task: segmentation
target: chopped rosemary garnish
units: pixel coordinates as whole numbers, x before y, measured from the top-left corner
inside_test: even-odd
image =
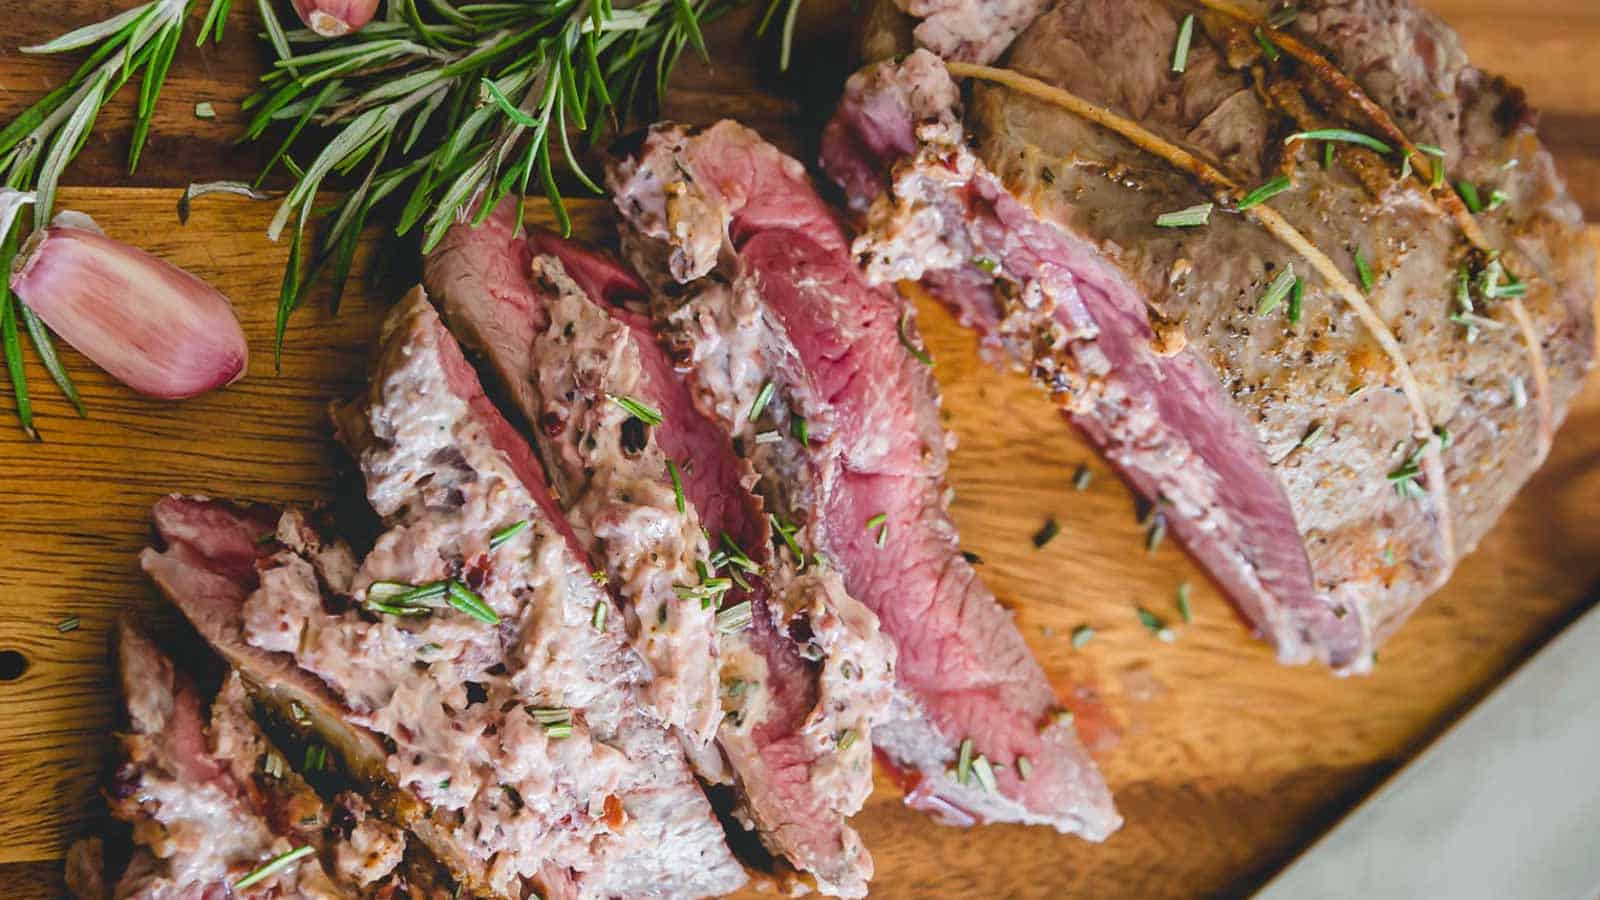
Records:
[[[1301,322],[1304,291],[1304,278],[1296,276],[1291,291],[1287,314],[1290,323],[1297,323]]]
[[[1483,205],[1475,184],[1468,180],[1462,179],[1457,182],[1457,191],[1470,212],[1476,214],[1482,211]]]
[[[606,600],[596,601],[591,619],[591,624],[594,630],[599,631],[604,631],[608,610]]]
[[[1426,496],[1426,490],[1419,481],[1422,475],[1421,460],[1427,444],[1412,453],[1402,465],[1387,476],[1388,480],[1393,486],[1398,496],[1405,499],[1419,499]]]
[[[1016,763],[1020,780],[1026,781],[1031,777],[1032,771],[1032,764],[1028,757],[1020,756],[1016,759]]]
[[[242,890],[262,882],[286,870],[296,862],[314,853],[314,847],[305,845],[283,853],[242,877],[231,885],[234,891]]]
[[[1268,18],[1268,24],[1276,29],[1281,29],[1293,23],[1298,16],[1299,12],[1298,8],[1292,5],[1286,5],[1273,9]]]
[[[318,743],[313,743],[306,747],[302,768],[308,772],[318,772],[326,768],[328,761],[328,750],[326,746]]]
[[[1162,618],[1142,606],[1137,606],[1136,611],[1139,620],[1149,633],[1166,643],[1170,643],[1175,639],[1175,635]]]
[[[594,583],[603,585],[607,583],[608,577],[604,570],[598,569],[590,572],[590,578]]]
[[[753,422],[757,421],[775,393],[775,383],[769,380],[763,384],[754,400],[748,413],[748,421]]]
[[[774,530],[781,538],[785,545],[793,555],[799,565],[803,567],[805,563],[805,556],[794,537],[799,527],[788,523],[774,514],[769,514],[769,520]]]
[[[72,616],[64,619],[57,623],[56,628],[59,633],[68,633],[78,629],[81,623],[80,618],[76,616]]]
[[[881,512],[867,519],[865,526],[867,531],[877,530],[877,535],[875,540],[876,546],[880,548],[884,546],[888,532],[887,513]]]
[[[897,323],[897,336],[902,346],[921,363],[926,366],[933,366],[933,361],[930,355],[925,350],[914,345],[907,336],[905,326],[910,313],[910,309],[903,311]]]
[[[857,741],[857,733],[852,729],[846,729],[839,737],[837,741],[837,749],[841,752],[848,750]]]
[[[526,710],[532,718],[542,726],[548,738],[553,739],[562,739],[570,737],[573,733],[572,712],[570,708],[564,707],[548,707],[544,708],[528,706]]]
[[[1073,630],[1070,640],[1073,649],[1081,649],[1095,637],[1096,633],[1095,629],[1087,625],[1081,625]]]
[[[529,520],[521,520],[499,530],[492,535],[489,544],[489,550],[494,551],[511,539],[529,528],[531,524]]]
[[[1480,283],[1480,291],[1486,299],[1495,300],[1510,297],[1524,297],[1528,288],[1526,284],[1505,272],[1503,266],[1498,260],[1493,260],[1485,268]],[[1501,278],[1509,279],[1502,283]]]
[[[1431,168],[1431,178],[1430,185],[1432,189],[1437,190],[1445,185],[1446,171],[1443,158],[1433,161]]]
[[[499,615],[477,595],[459,581],[449,581],[447,589],[448,604],[452,607],[486,624],[497,625],[501,622]]]
[[[687,601],[698,601],[702,609],[711,609],[722,596],[732,589],[733,583],[731,579],[719,577],[702,577],[701,584],[694,586],[674,585],[673,591],[679,599]]]
[[[1265,317],[1273,312],[1289,294],[1295,283],[1296,277],[1292,263],[1285,266],[1258,301],[1255,311],[1256,317]]]
[[[978,256],[971,259],[971,263],[976,267],[990,275],[994,275],[999,269],[999,263],[996,259],[985,256]]]
[[[1049,517],[1038,531],[1032,536],[1032,542],[1036,549],[1041,549],[1059,534],[1059,525],[1054,517]]]
[[[666,463],[671,482],[674,490],[675,506],[678,513],[683,515],[686,511],[686,500],[683,489],[679,468],[674,460],[668,459]]]
[[[1285,175],[1278,175],[1249,192],[1239,203],[1237,207],[1238,211],[1245,211],[1289,190],[1293,186],[1290,178]]]
[[[1075,490],[1080,492],[1086,490],[1089,486],[1092,480],[1092,473],[1087,464],[1080,464],[1076,471],[1072,480],[1072,485]]]
[[[1416,143],[1414,146],[1419,152],[1436,158],[1443,159],[1446,155],[1446,151],[1442,148],[1436,145],[1425,143]]]
[[[647,425],[652,426],[661,424],[663,420],[662,414],[650,405],[631,397],[622,395],[609,395],[611,400],[635,418]]]
[[[985,755],[979,755],[972,760],[971,770],[978,783],[986,792],[995,793],[998,789],[996,778],[992,767]]]
[[[1155,223],[1158,227],[1172,228],[1187,227],[1197,227],[1207,225],[1214,207],[1213,203],[1207,202],[1176,211],[1163,213],[1158,216]]]
[[[1338,128],[1329,128],[1293,133],[1285,139],[1285,144],[1291,144],[1300,141],[1319,141],[1345,143],[1361,146],[1381,154],[1388,154],[1393,150],[1389,145],[1378,139],[1354,130]]]
[[[568,722],[571,718],[571,709],[566,707],[540,707],[528,706],[524,708],[532,718],[539,723],[545,725],[562,722]]]
[[[1512,375],[1510,378],[1510,389],[1514,408],[1518,409],[1522,409],[1526,407],[1528,402],[1528,396],[1525,383],[1520,375]]]
[[[1271,41],[1261,27],[1256,27],[1253,31],[1253,35],[1256,41],[1262,49],[1264,54],[1269,62],[1275,62],[1280,58],[1281,52],[1277,46]]]
[[[1489,201],[1485,208],[1486,211],[1492,211],[1497,209],[1509,202],[1510,196],[1504,191],[1498,188],[1491,191]]]
[[[1324,142],[1322,146],[1323,150],[1322,168],[1325,170],[1332,168],[1334,157],[1334,146],[1333,142]]]
[[[969,738],[965,738],[959,746],[956,773],[956,779],[958,783],[964,785],[969,782],[971,773],[973,756],[973,741]]]
[[[1370,265],[1362,249],[1358,246],[1354,252],[1354,261],[1361,289],[1364,294],[1370,294],[1374,283]]]
[[[372,611],[396,616],[418,616],[427,614],[429,608],[437,607],[448,591],[448,582],[437,581],[420,585],[412,585],[398,582],[376,581],[367,588],[365,607]]]
[[[1176,73],[1181,73],[1185,72],[1195,24],[1195,18],[1194,14],[1188,14],[1182,21],[1177,36],[1171,66],[1171,70]]]
[[[1158,549],[1164,538],[1166,531],[1166,517],[1164,513],[1157,511],[1151,517],[1146,531],[1145,546],[1147,553],[1154,553]]]
[[[1176,605],[1182,621],[1186,624],[1192,624],[1193,620],[1190,599],[1190,587],[1189,582],[1185,581],[1179,584],[1176,593]]]
[[[270,777],[282,779],[287,770],[287,762],[281,754],[273,751],[267,751],[262,757],[262,771]]]
[[[727,532],[722,532],[720,538],[723,560],[728,564],[749,573],[760,573],[761,567],[751,559],[734,539]]]
[[[716,627],[720,633],[729,634],[744,630],[753,622],[753,613],[750,601],[746,600],[726,609],[719,611],[716,616]]]
[[[791,410],[791,435],[803,445],[809,445],[808,424],[806,419]]]

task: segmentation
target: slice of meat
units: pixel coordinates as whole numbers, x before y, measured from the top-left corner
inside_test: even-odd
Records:
[[[836,572],[798,566],[773,552],[771,528],[751,487],[756,475],[734,451],[722,427],[702,417],[653,336],[648,319],[622,305],[647,293],[637,278],[612,260],[540,231],[524,242],[507,203],[478,227],[452,229],[427,263],[427,278],[453,329],[468,346],[482,351],[526,420],[535,424],[541,453],[575,522],[597,520],[597,506],[617,521],[652,524],[641,535],[693,552],[648,577],[673,579],[664,587],[684,597],[670,601],[714,611],[718,600],[726,621],[750,609],[749,626],[721,629],[719,756],[701,762],[703,776],[736,783],[740,818],[758,831],[767,847],[813,877],[822,891],[839,896],[862,896],[872,871],[870,856],[844,818],[860,809],[871,788],[870,729],[887,705],[894,653],[872,613],[845,593]],[[589,529],[588,544],[613,574],[637,566],[637,542]],[[661,415],[654,426],[615,411],[617,395],[640,401]]]
[[[502,718],[499,748],[473,767],[483,787],[476,799],[464,797],[452,775],[464,761],[447,746],[435,746],[397,771],[401,782],[451,808],[463,802],[501,810],[486,793],[507,782],[519,785],[520,796],[495,824],[500,853],[576,873],[576,889],[585,896],[695,896],[730,892],[745,880],[671,736],[647,715],[642,699],[647,672],[626,645],[619,618],[595,613],[611,599],[597,585],[527,445],[493,408],[456,344],[418,289],[385,322],[383,347],[369,397],[340,411],[341,436],[361,463],[373,507],[391,527],[362,564],[355,594],[364,595],[373,581],[420,583],[458,577],[502,618],[498,628],[474,627],[469,638],[436,617],[392,623],[399,630],[431,633],[444,650],[428,667],[442,690],[438,697],[412,696],[406,687],[390,707],[396,725],[416,730],[415,716],[436,716],[449,705],[448,727],[462,727],[479,710],[490,718],[514,697],[520,707]],[[537,709],[570,709],[572,735],[537,726]],[[491,548],[494,533],[523,520],[530,524]],[[525,747],[541,743],[555,766],[542,765]],[[483,683],[487,702],[473,703],[466,682]],[[542,802],[551,791],[574,810]],[[430,779],[440,770],[452,783],[443,789]]]
[[[1266,59],[1248,21],[1203,16],[1181,76],[1168,71],[1182,12],[1153,0],[1109,5],[1072,0],[1042,15],[1013,46],[1008,65],[1142,126],[1156,139],[1197,154],[1233,182],[1251,187],[1283,174],[1290,188],[1266,203],[1333,264],[1337,278],[1227,203],[1201,228],[1158,228],[1158,216],[1212,199],[1190,175],[1111,131],[1047,103],[987,84],[976,88],[969,126],[957,120],[958,94],[936,59],[923,52],[855,76],[824,141],[824,164],[865,212],[866,233],[855,247],[875,282],[916,279],[984,334],[987,347],[1033,374],[1143,495],[1159,502],[1174,531],[1287,663],[1320,658],[1342,672],[1365,672],[1375,649],[1472,549],[1547,453],[1550,436],[1592,360],[1594,268],[1578,211],[1536,139],[1518,93],[1468,66],[1455,36],[1434,17],[1395,0],[1303,3],[1276,59]],[[1451,215],[1460,200],[1407,175],[1397,155],[1337,143],[1325,168],[1291,133],[1330,126],[1439,146],[1450,173],[1491,209]],[[1304,297],[1263,309],[1268,285],[1293,266]],[[1303,61],[1288,49],[1293,35],[1322,47],[1332,61]]]
[[[116,897],[228,896],[341,898],[358,896],[354,883],[337,884],[324,867],[320,853],[333,851],[324,833],[328,814],[321,800],[298,775],[288,768],[249,715],[249,702],[238,674],[229,674],[207,717],[193,683],[126,617],[116,632],[117,659],[128,729],[118,736],[121,758],[107,792],[113,815],[133,825],[133,837],[149,860],[127,872],[113,890]],[[252,878],[252,873],[288,856],[270,875]],[[390,871],[375,872],[375,880],[389,876]]]
[[[869,287],[849,259],[847,239],[798,164],[743,127],[725,121],[699,133],[674,125],[657,126],[609,170],[629,257],[653,285],[652,309],[666,341],[687,371],[696,405],[727,428],[761,476],[759,488],[769,509],[795,528],[790,537],[818,564],[838,568],[850,593],[872,608],[898,647],[895,708],[874,731],[875,746],[915,783],[907,801],[950,822],[1004,821],[1045,824],[1100,840],[1120,824],[1108,793],[1016,627],[961,554],[946,507],[946,436],[939,424],[937,387],[917,355],[914,313],[891,293]]]
[[[507,238],[491,248],[456,247],[471,240],[461,236],[435,253],[429,277],[438,297],[471,297],[473,315],[456,315],[463,305],[444,300],[446,312],[469,346],[487,348],[497,358],[509,358],[501,380],[520,412],[537,427],[535,445],[579,542],[602,567],[622,601],[629,640],[651,669],[649,697],[665,723],[676,727],[697,747],[711,741],[722,714],[718,697],[715,604],[683,601],[678,595],[701,582],[695,568],[710,554],[695,517],[680,512],[660,448],[652,438],[650,374],[641,370],[638,350],[603,329],[587,328],[568,310],[561,310],[562,320],[554,323],[540,296],[528,290],[529,254],[521,237],[511,238],[513,202],[507,202],[481,234]],[[532,352],[541,362],[560,353],[560,372],[530,365]],[[633,410],[637,401],[646,404],[637,416]]]
[[[390,527],[338,592],[343,555],[312,539],[293,510],[280,517],[176,498],[156,509],[166,552],[146,551],[146,567],[206,636],[256,680],[289,700],[369,783],[374,801],[410,829],[477,892],[517,898],[536,888],[547,896],[701,896],[734,890],[744,879],[674,741],[638,705],[646,673],[614,622],[595,628],[595,609],[611,602],[591,578],[527,448],[487,401],[456,346],[418,290],[387,319],[377,373],[368,397],[339,409],[340,430],[361,463],[372,504]],[[408,601],[396,585],[451,584]]]

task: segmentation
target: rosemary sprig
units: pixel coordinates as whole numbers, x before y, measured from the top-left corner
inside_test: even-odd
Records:
[[[553,169],[558,156],[584,188],[599,193],[599,184],[581,167],[571,134],[593,139],[631,108],[647,75],[659,95],[685,46],[705,56],[701,26],[730,8],[737,0],[646,0],[628,8],[615,8],[610,0],[553,0],[534,4],[494,3],[453,6],[445,0],[394,0],[388,21],[372,23],[354,34],[328,41],[306,30],[285,31],[269,1],[258,0],[258,8],[277,61],[244,107],[253,114],[245,138],[259,140],[280,123],[289,127],[261,177],[283,164],[296,178],[268,229],[272,239],[290,231],[289,263],[280,291],[276,346],[311,277],[330,264],[336,295],[349,273],[359,233],[376,206],[391,196],[404,199],[393,230],[400,236],[421,229],[423,252],[431,251],[451,225],[466,220],[482,221],[508,194],[523,200],[533,186],[549,199],[564,233],[571,225]],[[355,186],[336,204],[317,242],[308,272],[301,273],[302,243],[325,179],[356,173]],[[308,124],[327,129],[327,140],[307,165],[296,166],[290,151]],[[425,132],[439,136],[437,141],[420,141]]]
[[[27,232],[49,222],[62,173],[83,147],[103,107],[128,82],[139,76],[139,95],[127,166],[130,174],[136,169],[146,142],[155,109],[186,20],[198,0],[151,0],[109,18],[77,29],[43,44],[21,48],[25,54],[50,55],[89,50],[89,54],[72,75],[0,130],[0,187],[31,195],[34,208],[30,224],[21,216],[0,216],[0,273],[10,272]],[[58,358],[50,332],[34,314],[6,288],[0,286],[0,349],[6,357],[18,417],[28,436],[37,438],[22,360],[18,322],[22,324],[49,376],[82,416],[85,411],[72,380]],[[212,0],[196,45],[219,33],[230,0]]]

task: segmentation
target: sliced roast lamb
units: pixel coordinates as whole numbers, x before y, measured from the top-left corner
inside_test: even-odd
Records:
[[[887,706],[895,653],[871,612],[846,594],[836,571],[811,567],[799,572],[792,557],[780,559],[759,500],[750,489],[756,478],[748,462],[736,456],[724,429],[697,412],[687,389],[654,339],[648,317],[623,305],[648,295],[636,276],[607,258],[543,232],[524,237],[507,202],[479,226],[454,228],[428,260],[426,281],[464,345],[482,352],[524,417],[578,533],[614,579],[639,585],[624,595],[660,591],[673,616],[706,613],[705,634],[716,636],[720,668],[717,740],[721,753],[699,761],[702,777],[735,785],[739,817],[771,850],[814,878],[820,891],[837,896],[864,896],[872,859],[845,818],[859,810],[871,790],[871,726]],[[640,612],[646,631],[654,629],[655,613]]]
[[[625,223],[623,245],[652,288],[651,307],[663,338],[690,381],[694,404],[728,430],[761,477],[758,490],[808,564],[839,569],[850,593],[874,610],[899,652],[891,717],[873,730],[874,745],[914,784],[907,801],[949,823],[1027,822],[1101,840],[1119,825],[1109,793],[1016,627],[962,555],[946,507],[946,435],[940,427],[937,388],[919,354],[913,311],[889,291],[870,287],[853,265],[843,231],[807,180],[802,166],[736,123],[723,122],[699,133],[674,125],[656,126],[609,169],[608,178]]]
[[[229,674],[207,715],[194,685],[147,636],[125,619],[117,629],[117,659],[128,729],[118,736],[121,758],[107,793],[113,815],[133,825],[135,858],[111,892],[114,897],[261,897],[351,898],[370,894],[364,889],[391,876],[406,849],[403,834],[384,832],[382,846],[368,842],[371,858],[359,871],[336,864],[354,852],[332,826],[332,811],[292,768],[256,726],[240,676]],[[80,891],[91,890],[103,860],[79,860],[74,881]]]
[[[145,567],[210,642],[268,695],[293,704],[373,788],[372,797],[463,878],[471,890],[495,897],[703,896],[731,891],[745,880],[674,739],[639,703],[647,674],[613,617],[603,616],[612,600],[594,582],[527,446],[490,405],[458,349],[418,289],[386,321],[380,359],[368,396],[337,411],[340,432],[362,466],[370,501],[389,528],[359,565],[339,545],[323,543],[292,509],[280,516],[174,497],[156,508],[165,552],[145,551]]]
[[[1220,13],[1149,0],[1120,3],[1060,0],[1019,38],[1007,58],[1009,69],[1036,80],[996,84],[1008,74],[961,68],[981,79],[963,124],[959,92],[940,61],[925,51],[857,73],[824,137],[823,161],[865,220],[855,250],[875,283],[917,280],[981,333],[988,349],[1033,375],[1140,492],[1159,505],[1171,528],[1287,663],[1320,658],[1340,671],[1365,671],[1379,645],[1478,542],[1548,452],[1551,437],[1592,360],[1594,264],[1578,210],[1539,144],[1519,92],[1469,66],[1453,32],[1406,0],[1304,2],[1284,31],[1256,18],[1266,4],[1205,3]],[[1171,70],[1186,13],[1200,12],[1180,73]]]

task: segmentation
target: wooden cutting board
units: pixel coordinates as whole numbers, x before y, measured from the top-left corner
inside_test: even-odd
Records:
[[[1600,573],[1600,382],[1592,381],[1571,411],[1550,458],[1484,544],[1386,647],[1372,676],[1339,680],[1316,668],[1283,669],[1239,624],[1221,597],[1170,542],[1147,554],[1131,496],[1028,383],[980,364],[971,339],[940,310],[927,308],[922,319],[959,449],[953,458],[954,512],[965,542],[1060,690],[1101,705],[1105,722],[1095,749],[1129,824],[1102,846],[1009,825],[961,831],[936,827],[904,808],[886,780],[856,821],[877,858],[877,896],[1156,897],[1249,893],[1592,601]],[[0,408],[0,717],[0,895],[27,898],[60,896],[60,859],[67,841],[100,828],[96,783],[107,761],[114,700],[106,659],[106,630],[121,609],[136,608],[176,635],[176,623],[138,573],[134,555],[149,538],[148,506],[168,490],[304,503],[334,496],[336,459],[324,406],[360,386],[376,321],[417,267],[403,253],[383,260],[386,279],[353,285],[337,318],[315,297],[291,322],[280,373],[274,373],[269,339],[285,248],[263,237],[272,206],[225,197],[200,202],[187,227],[175,220],[176,185],[253,171],[253,151],[232,152],[225,141],[258,60],[239,12],[225,53],[180,56],[140,181],[155,188],[118,187],[119,112],[88,149],[62,204],[94,214],[105,228],[208,279],[234,298],[252,344],[249,377],[224,391],[179,405],[135,398],[67,351],[91,414],[80,421],[29,362],[43,443],[27,442]],[[1600,13],[1586,0],[1562,0],[1507,18],[1496,0],[1439,0],[1479,58],[1516,76],[1557,125],[1550,139],[1587,209],[1600,212],[1600,149],[1593,146],[1600,87],[1581,73],[1582,48],[1600,36]],[[712,72],[686,67],[667,111],[698,122],[732,114],[754,122],[791,149],[806,147],[806,103],[768,97],[767,88],[793,96],[795,82],[767,83],[746,47]],[[43,38],[122,6],[103,0],[44,5],[0,0],[7,45]],[[0,54],[0,121],[41,91],[60,68]],[[1171,645],[1157,641],[1136,620],[1136,604],[1175,620],[1175,589],[1192,584],[1195,619]],[[610,226],[603,202],[576,206],[579,232],[599,239]],[[198,125],[187,112],[195,100],[215,101],[222,121]],[[1030,537],[1053,516],[1062,533],[1040,550]],[[725,22],[713,45],[738,47],[744,25]],[[1076,651],[1069,635],[1088,624],[1098,636]],[[1095,476],[1081,493],[1070,482],[1080,463]]]

